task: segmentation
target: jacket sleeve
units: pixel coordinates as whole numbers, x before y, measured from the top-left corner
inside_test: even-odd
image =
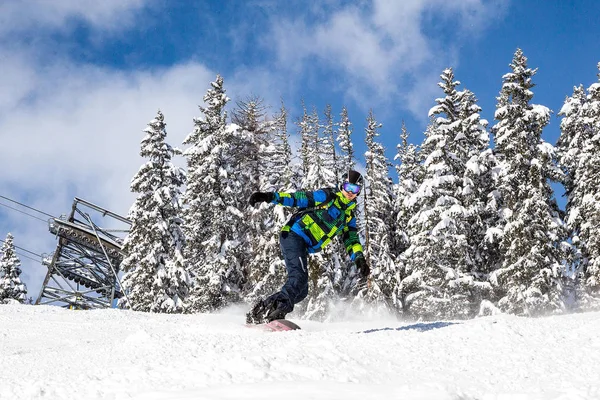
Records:
[[[300,191],[291,193],[281,192],[274,192],[274,196],[272,203],[288,207],[309,208],[316,207],[325,202],[329,201],[331,194],[329,189],[321,189],[314,191]]]
[[[352,218],[346,225],[343,230],[342,236],[344,245],[349,256],[352,261],[354,261],[358,258],[364,257],[363,252],[363,248],[360,242],[356,225],[356,218],[352,213]]]

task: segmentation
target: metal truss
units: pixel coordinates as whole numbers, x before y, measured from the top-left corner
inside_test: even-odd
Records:
[[[119,272],[118,268],[122,260],[121,248],[123,240],[117,233],[123,234],[128,231],[131,223],[127,219],[79,198],[75,198],[70,217],[53,218],[49,220],[49,231],[58,238],[57,248],[51,257],[47,257],[43,263],[49,268],[36,304],[54,304],[70,308],[80,309],[103,308],[111,307],[114,300],[123,296],[118,276]],[[118,226],[111,228],[102,228],[94,221],[102,221],[102,226]]]

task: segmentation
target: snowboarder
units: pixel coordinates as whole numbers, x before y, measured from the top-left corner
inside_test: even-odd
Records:
[[[348,254],[355,263],[362,277],[367,278],[371,272],[363,254],[363,249],[358,236],[354,211],[356,200],[362,189],[363,177],[358,171],[350,170],[343,178],[343,182],[339,188],[326,188],[313,191],[301,191],[292,193],[278,192],[254,192],[249,199],[249,204],[254,207],[259,203],[264,202],[290,207],[299,207],[301,210],[294,214],[281,230],[280,243],[287,271],[287,279],[280,291],[264,299],[260,299],[247,314],[247,323],[260,324],[283,318],[294,309],[294,305],[302,301],[308,295],[308,267],[307,258],[308,254],[317,252],[330,243],[332,238],[341,233]]]

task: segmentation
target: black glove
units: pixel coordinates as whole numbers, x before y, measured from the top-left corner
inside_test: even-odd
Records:
[[[258,203],[263,202],[270,202],[274,199],[274,194],[271,192],[255,192],[250,196],[249,200],[249,204],[253,207]]]
[[[357,267],[362,277],[368,277],[370,273],[370,268],[366,261],[364,257],[360,257],[355,260],[355,262]]]

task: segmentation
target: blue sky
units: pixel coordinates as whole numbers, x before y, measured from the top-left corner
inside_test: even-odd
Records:
[[[415,143],[422,142],[428,111],[441,94],[436,84],[443,68],[454,67],[456,78],[477,95],[483,116],[492,124],[496,98],[517,46],[523,49],[531,67],[540,68],[534,80],[534,103],[545,105],[557,113],[575,85],[596,83],[600,58],[599,25],[600,5],[597,1],[431,0],[323,0],[318,2],[271,0],[226,1],[108,0],[40,0],[28,2],[11,1],[0,3],[0,55],[3,78],[0,82],[0,194],[57,216],[68,212],[76,195],[123,215],[134,201],[128,183],[143,161],[138,157],[141,132],[159,108],[165,113],[169,142],[178,147],[191,130],[205,91],[217,73],[223,75],[231,104],[253,95],[261,96],[274,112],[283,98],[293,122],[301,114],[301,101],[321,112],[329,102],[337,116],[345,104],[355,128],[354,140],[358,153],[364,153],[364,121],[371,107],[382,126],[380,138],[392,159],[404,119]],[[12,231],[17,245],[41,253],[50,253],[56,244],[44,224],[0,206],[0,238]],[[27,282],[35,298],[44,268],[23,260]],[[560,119],[555,115],[542,137],[552,144],[558,139]]]
[[[140,1],[132,2],[121,28],[91,23],[82,13],[67,15],[61,24],[19,31],[20,40],[39,47],[32,52],[38,63],[43,58],[76,65],[97,66],[105,70],[122,72],[163,71],[187,63],[196,63],[224,76],[230,97],[235,101],[254,94],[265,98],[276,109],[281,97],[292,110],[292,119],[298,118],[301,99],[321,112],[327,102],[332,104],[337,113],[343,104],[348,107],[357,132],[356,141],[360,142],[365,117],[369,108],[373,108],[376,116],[384,125],[382,139],[393,156],[400,120],[405,119],[415,143],[421,141],[429,107],[440,93],[435,84],[442,67],[453,66],[458,79],[478,96],[485,117],[492,123],[496,95],[515,49],[521,47],[530,61],[530,66],[538,68],[534,102],[546,105],[557,112],[574,85],[582,83],[587,86],[596,80],[596,64],[600,59],[599,29],[594,19],[600,14],[600,5],[593,1],[463,1],[461,6],[449,6],[438,0],[401,2],[387,1],[323,1],[321,6],[305,6],[303,1],[287,2],[264,0],[242,2]],[[554,118],[544,138],[553,143],[558,135],[559,118]],[[377,8],[392,15],[390,22],[377,15]],[[352,35],[374,36],[352,44]],[[370,51],[363,45],[376,43],[377,51]],[[363,25],[353,29],[345,24],[353,21]],[[242,90],[227,86],[232,79]],[[330,35],[331,42],[314,40]],[[403,18],[413,19],[406,27]],[[403,42],[415,40],[415,47]],[[163,107],[158,97],[156,107]]]

